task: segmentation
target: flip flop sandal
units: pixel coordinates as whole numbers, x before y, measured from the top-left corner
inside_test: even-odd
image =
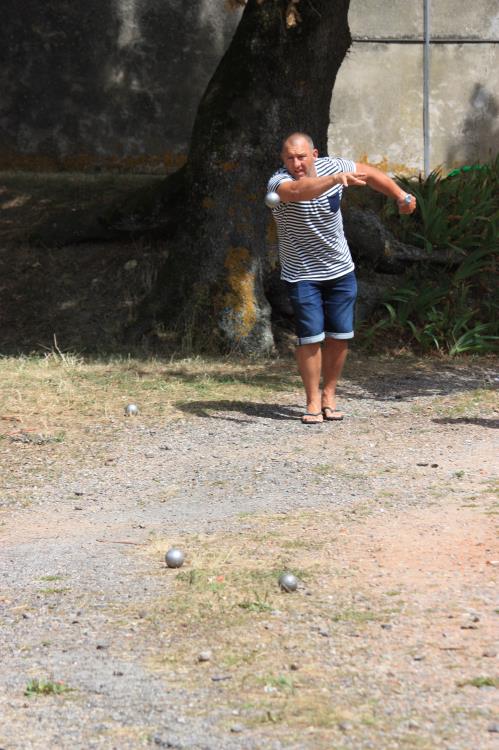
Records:
[[[305,412],[301,417],[301,422],[306,425],[317,424],[321,424],[323,421],[323,412],[322,411],[315,413],[309,412]],[[308,419],[306,418],[311,417],[315,419]]]
[[[344,418],[344,413],[335,409],[331,407],[323,407],[322,412],[324,420],[329,421],[342,421]]]

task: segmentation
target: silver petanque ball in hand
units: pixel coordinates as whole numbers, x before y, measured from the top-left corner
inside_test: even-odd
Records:
[[[178,568],[182,566],[184,562],[184,555],[181,549],[172,547],[167,551],[165,555],[165,559],[166,563],[169,568]]]
[[[266,194],[265,199],[265,203],[269,208],[273,208],[277,207],[280,203],[281,201],[280,197],[277,192],[270,192]]]
[[[289,593],[297,590],[298,583],[297,579],[292,573],[286,572],[281,574],[279,578],[279,585],[282,590]]]
[[[125,415],[128,416],[134,416],[138,415],[139,411],[138,406],[133,403],[129,403],[125,408]]]

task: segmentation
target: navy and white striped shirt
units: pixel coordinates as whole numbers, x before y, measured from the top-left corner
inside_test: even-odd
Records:
[[[340,277],[350,272],[355,268],[344,233],[340,205],[343,190],[343,186],[336,185],[315,199],[286,203],[282,202],[272,210],[277,227],[282,279],[291,282],[303,280],[326,280]],[[337,157],[320,157],[314,161],[317,177],[344,172],[355,172],[355,162]],[[281,168],[269,179],[267,192],[275,192],[284,181],[295,179],[285,168]]]

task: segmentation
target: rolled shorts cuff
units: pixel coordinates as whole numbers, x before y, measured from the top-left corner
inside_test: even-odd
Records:
[[[323,331],[322,333],[312,336],[297,338],[296,345],[302,345],[321,342],[325,339],[326,335]]]
[[[325,334],[325,338],[330,338],[340,340],[345,340],[354,338],[354,333],[355,332],[351,331],[350,332],[334,333],[330,332],[326,332]]]

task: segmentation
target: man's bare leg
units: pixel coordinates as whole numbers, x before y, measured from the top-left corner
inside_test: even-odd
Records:
[[[348,341],[330,338],[325,338],[322,354],[322,374],[323,378],[322,405],[323,409],[327,407],[333,411],[336,409],[336,389],[338,381],[344,366],[348,351]],[[335,417],[330,412],[326,412],[326,418],[329,413],[331,419]],[[343,416],[337,413],[337,419]]]
[[[321,410],[320,380],[321,376],[322,358],[321,343],[304,344],[296,347],[296,356],[299,372],[302,379],[306,394],[306,409],[309,414],[320,414]],[[319,417],[307,417],[301,421],[314,422],[318,422],[322,421],[322,415]]]

